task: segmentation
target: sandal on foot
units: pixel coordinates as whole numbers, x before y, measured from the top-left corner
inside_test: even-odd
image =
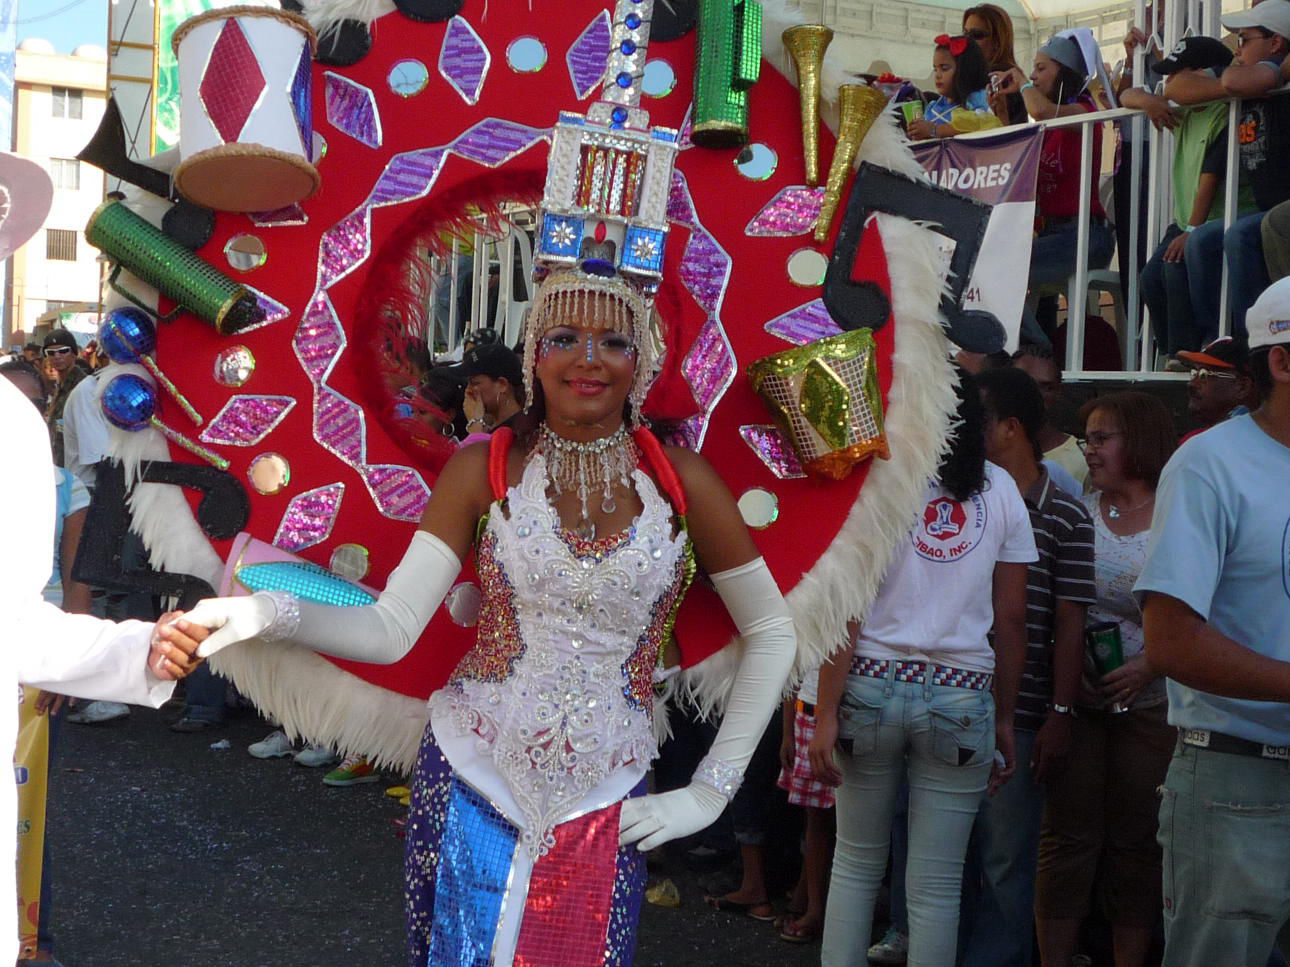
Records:
[[[729,899],[728,897],[707,895],[703,901],[713,909],[723,912],[740,913],[762,922],[772,922],[775,918],[773,907],[769,901],[746,902]]]
[[[780,931],[780,938],[786,942],[798,944],[810,944],[820,939],[823,928],[819,925],[803,926],[797,920],[791,919],[786,921]]]

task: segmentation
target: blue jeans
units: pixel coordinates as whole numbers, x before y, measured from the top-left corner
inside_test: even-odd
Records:
[[[983,800],[974,826],[968,856],[963,908],[964,931],[959,964],[963,967],[1031,967],[1035,928],[1034,893],[1044,794],[1044,788],[1034,781],[1030,762],[1037,733],[1015,729],[1016,773],[993,797]]]
[[[1172,224],[1158,247],[1142,271],[1141,282],[1143,301],[1149,312],[1158,347],[1169,355],[1184,350],[1197,350],[1217,336],[1217,314],[1202,316],[1194,312],[1188,279],[1190,268],[1186,260],[1186,246],[1182,262],[1165,262],[1163,257],[1170,244],[1183,232],[1176,224]]]
[[[1281,926],[1290,918],[1290,763],[1198,749],[1178,743],[1162,791],[1158,839],[1163,851],[1163,896],[1166,945],[1163,967],[1186,967],[1221,964],[1227,967],[1265,967]]]
[[[1070,222],[1040,233],[1033,239],[1028,285],[1031,290],[1043,286],[1065,285],[1076,268],[1075,256],[1079,224]],[[1088,251],[1088,266],[1091,270],[1104,268],[1109,264],[1114,251],[1115,240],[1113,231],[1105,224],[1090,224]],[[1021,316],[1021,342],[1051,347],[1052,333],[1036,319],[1032,302],[1029,298]]]
[[[1246,312],[1269,283],[1262,248],[1261,225],[1265,212],[1256,212],[1236,219],[1225,233],[1220,220],[1210,221],[1195,230],[1187,242],[1185,257],[1187,264],[1192,304],[1198,320],[1218,319],[1221,282],[1222,256],[1226,259],[1229,278],[1229,310],[1233,333],[1244,331]]]
[[[220,725],[224,723],[226,711],[227,683],[225,679],[212,673],[207,664],[203,662],[186,679],[186,704],[183,716],[188,719]]]
[[[909,967],[943,967],[954,962],[964,855],[971,828],[990,774],[994,748],[994,704],[988,691],[894,681],[894,665],[886,680],[850,675],[839,714],[839,749],[836,757],[844,780],[837,792],[837,839],[825,919],[822,967],[846,967],[864,963],[872,931],[875,902],[887,863],[892,820],[902,779],[909,778],[909,852],[905,880],[910,934]]]

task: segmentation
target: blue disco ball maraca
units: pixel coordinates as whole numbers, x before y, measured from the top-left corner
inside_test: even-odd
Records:
[[[157,400],[155,389],[144,379],[136,374],[126,373],[117,376],[110,380],[101,395],[101,406],[108,421],[119,428],[132,432],[140,430],[148,426],[155,412]]]
[[[151,355],[156,347],[156,326],[151,316],[140,308],[126,306],[114,309],[107,313],[100,326],[98,338],[100,345],[112,361],[123,364],[140,362],[142,357]]]

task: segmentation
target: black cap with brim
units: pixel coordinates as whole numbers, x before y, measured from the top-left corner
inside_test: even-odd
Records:
[[[42,344],[42,348],[50,348],[56,346],[64,346],[77,353],[80,347],[72,333],[65,329],[54,329],[45,336]]]
[[[1208,69],[1220,72],[1232,63],[1233,55],[1229,48],[1220,41],[1212,37],[1192,36],[1180,40],[1166,57],[1156,63],[1154,69],[1161,74],[1169,74],[1185,69]]]
[[[460,369],[467,379],[476,375],[483,375],[495,379],[506,378],[518,392],[522,390],[523,382],[523,367],[520,357],[514,352],[503,345],[496,343],[487,343],[476,346],[464,353]]]

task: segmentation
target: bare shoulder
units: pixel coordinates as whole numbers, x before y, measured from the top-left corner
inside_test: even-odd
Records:
[[[722,478],[704,456],[685,448],[665,446],[665,452],[681,481],[689,507],[688,519],[690,535],[701,565],[709,573],[717,573],[743,564],[758,557],[758,551],[743,522],[732,494]]]
[[[720,476],[706,458],[697,452],[685,447],[668,445],[663,448],[664,452],[680,479],[688,495],[695,491],[706,490],[716,487],[720,492],[728,494],[728,489]]]
[[[488,467],[488,444],[480,442],[459,449],[447,462],[433,484],[429,501],[422,516],[420,527],[443,540],[464,560],[473,539],[475,523],[488,510],[490,495],[487,479]]]

